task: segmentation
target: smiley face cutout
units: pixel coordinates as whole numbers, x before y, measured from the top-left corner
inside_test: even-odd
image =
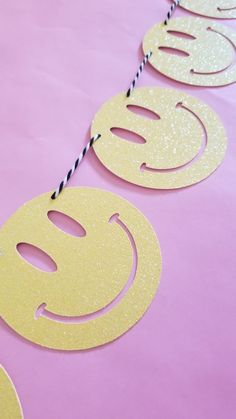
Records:
[[[236,32],[230,28],[218,23],[213,22],[205,19],[185,17],[170,20],[167,26],[162,23],[157,24],[150,29],[145,36],[143,43],[143,49],[146,55],[151,49],[153,53],[149,61],[151,65],[161,73],[168,77],[180,82],[192,85],[213,87],[226,85],[236,82],[236,76],[235,52],[236,44]]]
[[[126,98],[125,94],[119,94],[105,103],[96,115],[92,125],[92,136],[96,132],[101,133],[101,137],[94,147],[95,153],[102,163],[113,173],[125,180],[144,187],[159,189],[172,189],[184,187],[197,183],[209,176],[214,171],[224,158],[227,140],[224,128],[218,117],[208,106],[196,99],[180,91],[160,88],[140,88],[135,90],[130,98]],[[132,138],[128,136],[130,132],[134,133],[137,139]],[[121,129],[127,134],[122,136],[122,132],[116,129]]]
[[[143,215],[129,203],[114,194],[96,189],[84,188],[67,188],[57,200],[51,201],[49,192],[25,204],[5,223],[0,232],[0,275],[1,279],[0,286],[1,301],[0,306],[0,314],[9,325],[22,336],[40,345],[55,349],[72,350],[86,349],[112,341],[124,333],[140,319],[150,304],[156,292],[160,276],[161,260],[159,245],[153,229]],[[33,246],[47,254],[55,263],[57,269],[52,272],[45,272],[37,268],[23,258],[17,250],[21,243]],[[48,217],[52,211],[66,215],[82,226],[85,234],[75,237],[61,229]]]
[[[181,0],[180,5],[183,8],[187,10],[200,15],[214,18],[225,19],[236,19],[236,0],[207,0],[209,1],[202,0]]]
[[[0,415],[1,419],[23,419],[23,414],[19,399],[13,384],[10,378],[4,369],[0,364]]]

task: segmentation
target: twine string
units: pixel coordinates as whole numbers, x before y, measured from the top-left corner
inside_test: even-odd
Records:
[[[176,7],[179,5],[181,0],[174,0],[171,6],[169,12],[168,10],[167,16],[164,22],[165,25],[168,25],[168,21],[170,20],[172,16],[175,11]]]
[[[139,67],[134,79],[133,80],[127,92],[126,96],[129,98],[136,85],[140,76],[143,71],[145,66],[149,60],[152,55],[152,51],[149,51],[144,57]]]
[[[65,187],[76,170],[81,163],[84,158],[90,149],[94,144],[101,136],[100,134],[96,134],[95,136],[90,139],[90,140],[79,155],[79,156],[74,163],[72,167],[56,189],[51,196],[51,199],[55,200],[59,195]]]
[[[56,189],[51,196],[51,199],[54,200],[56,199],[65,187],[76,170],[90,149],[94,144],[101,136],[101,134],[97,134],[93,137],[92,137],[78,157],[72,167]],[[154,52],[150,51],[145,55],[144,55],[143,59],[133,80],[131,83],[129,88],[126,94],[126,97],[130,97],[131,94],[135,88],[140,77],[146,65],[150,59],[153,53]],[[167,14],[167,16],[164,22],[164,25],[167,25],[173,14],[176,8],[180,3],[181,0],[173,0],[170,9]]]
[[[154,52],[150,51],[145,55],[144,55],[143,59],[133,80],[132,81],[126,94],[126,97],[130,97],[130,96],[132,92],[135,88],[140,77],[145,67],[145,66],[150,59],[153,53]],[[167,14],[167,16],[164,22],[163,21],[164,25],[167,25],[173,14],[176,8],[180,3],[181,0],[173,0],[173,2]]]

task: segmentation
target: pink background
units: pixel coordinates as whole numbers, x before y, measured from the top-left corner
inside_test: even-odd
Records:
[[[88,185],[112,191],[126,198],[144,213],[155,228],[161,244],[164,267],[158,294],[146,315],[130,332],[111,344],[90,351],[68,353],[43,349],[20,338],[0,320],[0,360],[14,380],[24,409],[25,419],[93,419],[145,419],[236,419],[236,334],[235,221],[236,199],[235,185],[236,172],[235,113],[236,85],[210,89],[184,86],[159,75],[148,65],[139,85],[175,87],[204,100],[221,116],[229,137],[228,151],[222,166],[209,178],[200,184],[178,191],[151,191],[126,183],[108,172],[98,161],[92,151],[69,185]],[[1,224],[24,202],[55,187],[72,163],[89,137],[89,126],[94,114],[105,100],[128,87],[142,56],[140,46],[144,34],[154,23],[164,19],[169,6],[168,1],[105,0],[101,1],[31,0],[0,0],[0,185],[1,195],[0,218]],[[181,8],[175,15],[188,15]],[[224,24],[235,26],[233,21]]]

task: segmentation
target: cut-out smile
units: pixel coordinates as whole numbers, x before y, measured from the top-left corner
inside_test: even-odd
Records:
[[[190,72],[193,76],[195,74],[197,75],[210,76],[212,75],[221,73],[229,69],[234,63],[233,61],[231,61],[233,62],[219,70],[210,72],[201,72],[195,69],[191,69]],[[207,30],[208,31],[215,33],[219,35],[230,43],[231,46],[234,50],[235,53],[236,49],[236,48],[233,42],[226,36],[220,32],[215,30],[210,27],[208,27]],[[234,56],[234,60],[235,62],[235,57]]]
[[[199,151],[196,156],[187,163],[184,164],[177,167],[166,169],[160,169],[148,166],[146,163],[142,163],[140,167],[141,172],[146,171],[163,173],[174,172],[183,170],[192,163],[200,157],[203,153],[207,143],[207,134],[206,129],[203,123],[197,114],[196,114],[182,103],[183,102],[179,102],[176,106],[176,108],[180,108],[192,114],[196,119],[200,125],[202,129],[203,133],[203,140],[202,145]]]
[[[234,6],[229,8],[217,7],[218,12],[219,11],[222,12],[236,10],[236,6]]]
[[[59,322],[68,323],[83,323],[89,320],[91,320],[107,312],[122,299],[132,284],[134,280],[136,274],[138,257],[135,242],[133,236],[126,225],[122,221],[119,217],[118,213],[111,215],[109,223],[115,222],[121,227],[128,237],[131,247],[133,251],[133,262],[131,272],[128,280],[120,293],[116,297],[116,298],[107,305],[101,309],[93,313],[86,315],[77,316],[73,316],[59,315],[47,309],[47,303],[40,304],[35,313],[35,318],[38,319],[41,317],[44,317],[51,320]]]

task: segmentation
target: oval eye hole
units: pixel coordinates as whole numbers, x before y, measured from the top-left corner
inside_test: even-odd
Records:
[[[167,30],[167,34],[168,33],[171,35],[175,36],[179,38],[185,39],[194,40],[197,38],[195,37],[194,36],[183,32],[171,30]]]
[[[132,142],[138,144],[142,144],[146,143],[146,140],[141,136],[133,132],[126,129],[120,128],[111,128],[111,132],[122,139],[127,140],[125,141]]]
[[[127,105],[127,109],[132,112],[136,114],[144,117],[150,119],[155,120],[159,120],[160,118],[160,116],[153,111],[149,109],[140,106],[134,105]]]
[[[86,234],[86,232],[79,222],[67,215],[59,211],[53,210],[52,210],[47,213],[48,218],[54,225],[65,233],[77,237],[84,237]]]
[[[53,272],[57,271],[57,265],[49,255],[39,248],[31,244],[25,243],[18,243],[16,247],[17,250],[21,257],[27,262],[36,268],[37,268],[45,272]]]
[[[181,50],[174,48],[168,47],[164,47],[160,46],[158,49],[163,52],[168,54],[173,55],[185,57],[188,57],[189,55],[188,53],[182,50]]]

